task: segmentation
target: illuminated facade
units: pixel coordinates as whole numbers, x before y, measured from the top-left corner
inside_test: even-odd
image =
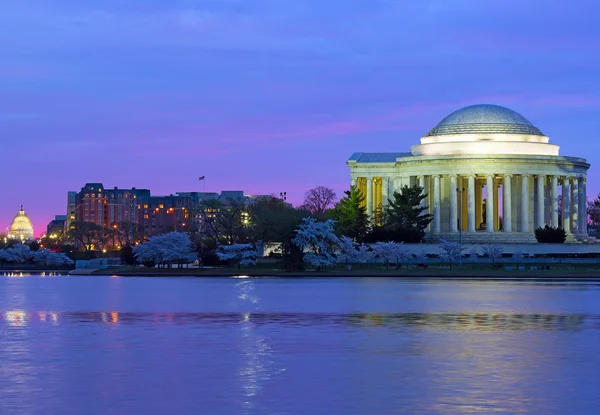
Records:
[[[218,217],[220,209],[207,208],[199,209],[202,203],[212,200],[216,201],[225,206],[232,201],[250,201],[260,196],[248,196],[242,191],[202,192],[179,192],[165,196],[152,196],[149,189],[133,189],[105,188],[102,183],[86,183],[79,192],[68,192],[67,213],[65,225],[68,230],[73,222],[90,222],[105,228],[120,226],[126,224],[137,224],[146,236],[150,236],[174,231],[183,232],[189,231],[205,221],[199,219]],[[248,216],[243,214],[243,221],[248,222]]]
[[[495,105],[473,105],[456,111],[445,118],[406,153],[354,153],[347,163],[350,168],[352,185],[356,185],[365,194],[367,211],[372,217],[385,206],[389,198],[404,185],[418,185],[424,188],[427,196],[425,202],[434,218],[427,231],[427,239],[433,241],[442,239],[457,240],[460,233],[464,242],[480,243],[499,242],[535,242],[534,229],[548,225],[565,229],[570,242],[587,239],[586,176],[590,165],[583,158],[560,156],[558,145],[550,144],[548,137],[521,115],[507,108]],[[559,198],[562,203],[559,213]]]
[[[24,211],[23,207],[22,205],[20,210],[13,220],[8,234],[8,238],[22,241],[33,240],[34,236],[34,230],[32,224],[30,220]]]

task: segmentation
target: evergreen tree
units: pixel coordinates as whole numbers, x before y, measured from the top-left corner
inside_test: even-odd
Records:
[[[344,192],[346,196],[342,198],[331,212],[330,216],[336,221],[335,227],[338,234],[348,237],[356,241],[362,241],[369,231],[370,226],[369,219],[366,212],[365,201],[365,197],[362,193],[356,186],[352,186],[349,190]]]
[[[428,207],[420,204],[428,196],[423,193],[423,188],[417,185],[409,187],[405,185],[400,192],[394,192],[392,201],[390,200],[384,211],[384,226],[393,229],[412,229],[420,231],[424,231],[433,218],[431,214],[426,213]]]

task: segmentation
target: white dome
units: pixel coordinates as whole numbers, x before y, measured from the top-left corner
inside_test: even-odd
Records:
[[[422,144],[411,147],[411,154],[418,156],[441,155],[468,155],[472,154],[485,155],[528,155],[559,156],[559,147],[549,143],[549,138],[543,135],[541,131],[519,113],[501,106],[488,104],[481,104],[465,107],[454,112],[447,116],[432,129],[420,140]]]
[[[34,232],[32,224],[30,220],[24,211],[22,205],[19,213],[15,217],[11,225],[8,237],[12,239],[27,240],[31,240],[34,236]]]

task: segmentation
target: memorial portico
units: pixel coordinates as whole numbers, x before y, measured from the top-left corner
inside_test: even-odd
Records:
[[[351,182],[365,194],[367,213],[372,217],[386,205],[389,198],[404,185],[420,185],[427,196],[424,202],[433,216],[427,235],[428,240],[451,239],[461,232],[464,241],[535,242],[534,229],[547,225],[566,229],[570,242],[587,235],[586,188],[586,176],[589,165],[583,158],[559,156],[559,147],[549,143],[549,139],[520,114],[506,108],[494,105],[475,105],[453,112],[421,139],[421,144],[413,146],[410,153],[355,153],[347,163],[351,171]],[[557,204],[561,198],[561,213]]]

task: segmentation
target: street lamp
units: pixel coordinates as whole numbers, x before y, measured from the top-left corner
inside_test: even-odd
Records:
[[[285,202],[287,198],[287,193],[285,192],[280,192],[280,199]]]

